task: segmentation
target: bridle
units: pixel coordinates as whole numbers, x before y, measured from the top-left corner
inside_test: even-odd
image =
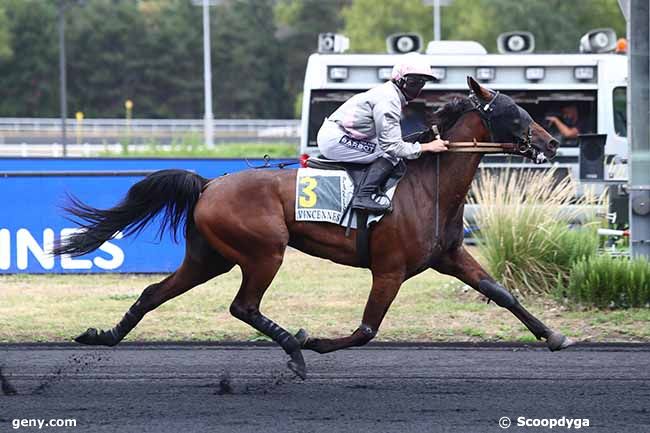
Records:
[[[508,153],[517,154],[531,159],[536,163],[542,163],[546,161],[546,156],[532,145],[532,130],[529,124],[523,137],[517,136],[514,143],[504,143],[498,142],[498,137],[495,133],[494,119],[493,117],[498,98],[502,94],[498,91],[495,92],[493,97],[486,103],[482,102],[474,92],[470,91],[468,99],[472,103],[472,107],[463,113],[474,111],[478,112],[484,125],[490,134],[490,139],[491,143],[486,143],[498,148],[500,152],[496,150],[483,153]],[[481,146],[476,146],[475,152],[482,152]],[[485,149],[491,146],[484,146]]]
[[[497,91],[488,103],[484,103],[471,91],[468,99],[472,102],[472,107],[464,111],[461,115],[474,111],[478,112],[484,125],[490,134],[490,142],[478,142],[475,140],[472,142],[450,142],[447,146],[447,152],[458,152],[479,153],[483,154],[492,153],[506,153],[515,154],[530,158],[537,163],[543,163],[546,159],[543,152],[536,150],[532,144],[532,133],[530,123],[523,138],[518,137],[514,143],[497,142],[498,136],[494,131],[494,119],[493,119],[495,108],[500,93]],[[440,153],[435,154],[435,211],[434,215],[435,241],[440,243]],[[433,125],[431,129],[435,138],[440,138],[438,131],[437,126]]]

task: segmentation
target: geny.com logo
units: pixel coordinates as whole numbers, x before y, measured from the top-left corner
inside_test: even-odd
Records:
[[[44,427],[76,427],[77,424],[76,419],[52,419],[48,420],[44,419],[12,419],[12,428],[15,430],[26,427],[35,427],[40,430]]]

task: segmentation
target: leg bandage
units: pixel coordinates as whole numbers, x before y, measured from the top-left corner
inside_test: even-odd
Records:
[[[296,339],[296,338],[271,320],[259,313],[254,313],[251,318],[251,324],[261,332],[268,336],[282,347],[288,355],[299,349],[301,345]]]
[[[367,325],[362,323],[359,327],[358,330],[362,332],[365,336],[371,339],[375,337],[377,332],[373,330],[370,326]]]
[[[513,295],[509,291],[499,284],[493,281],[484,279],[479,282],[479,291],[493,301],[498,305],[505,308],[510,308],[516,304],[517,302]]]

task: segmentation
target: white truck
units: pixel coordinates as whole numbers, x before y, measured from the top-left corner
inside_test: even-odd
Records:
[[[507,94],[530,113],[535,120],[560,139],[561,145],[557,157],[552,163],[560,166],[559,170],[569,170],[577,179],[579,150],[576,139],[565,139],[549,123],[548,116],[559,116],[565,106],[573,106],[577,113],[576,125],[581,133],[607,134],[605,153],[608,162],[617,157],[622,160],[627,157],[626,114],[627,56],[613,53],[536,54],[532,53],[489,54],[479,43],[468,41],[431,41],[425,52],[438,79],[427,84],[419,97],[407,106],[402,124],[403,136],[425,127],[424,112],[441,106],[455,97],[468,95],[466,76],[473,76],[486,86]],[[324,118],[355,93],[364,91],[389,79],[392,67],[400,53],[371,54],[316,53],[309,57],[305,77],[302,107],[301,158],[318,153],[316,137]],[[535,165],[518,157],[502,155],[488,156],[483,159],[483,167],[517,166],[524,167]]]

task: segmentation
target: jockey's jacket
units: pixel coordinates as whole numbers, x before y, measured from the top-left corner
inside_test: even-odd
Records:
[[[329,120],[333,121],[340,125],[349,136],[356,139],[377,142],[384,152],[396,157],[411,159],[418,158],[422,150],[419,142],[412,143],[403,141],[400,123],[403,108],[407,103],[403,94],[393,82],[389,81],[367,91],[353,96],[337,109],[333,114],[329,116]]]

